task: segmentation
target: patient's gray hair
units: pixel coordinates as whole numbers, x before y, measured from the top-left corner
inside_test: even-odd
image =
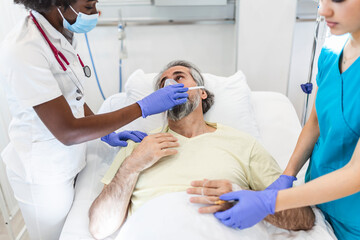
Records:
[[[165,68],[155,77],[155,90],[157,90],[161,88],[161,77],[164,72],[169,69],[176,66],[182,66],[188,68],[192,77],[198,86],[204,86],[204,79],[199,69],[193,64],[187,61],[183,60],[176,60],[167,64]],[[202,100],[202,105],[203,113],[205,114],[211,107],[214,103],[214,94],[209,91],[206,88],[205,90],[207,94],[207,98]]]

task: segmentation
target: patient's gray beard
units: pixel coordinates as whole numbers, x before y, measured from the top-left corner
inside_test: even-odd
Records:
[[[175,121],[178,121],[187,116],[197,108],[200,102],[200,94],[196,94],[193,99],[190,100],[190,99],[184,104],[175,106],[170,110],[168,110],[168,119]]]

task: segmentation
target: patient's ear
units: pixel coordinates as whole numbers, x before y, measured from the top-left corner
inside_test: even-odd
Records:
[[[206,91],[204,90],[206,89],[201,89],[201,99],[204,99],[202,100],[207,99],[208,96]]]

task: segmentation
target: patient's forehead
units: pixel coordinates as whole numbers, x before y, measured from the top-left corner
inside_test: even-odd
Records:
[[[175,66],[173,67],[172,67],[163,72],[163,75],[162,73],[161,78],[167,77],[171,77],[177,74],[178,74],[182,73],[191,77],[190,70],[189,68],[182,66]]]

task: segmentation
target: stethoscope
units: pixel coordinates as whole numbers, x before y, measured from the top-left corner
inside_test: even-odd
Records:
[[[67,68],[61,60],[62,59],[69,67],[71,70],[71,67],[68,61],[64,55],[53,45],[39,24],[34,16],[30,10],[30,16],[36,26],[50,47],[56,59],[64,71],[67,72]],[[85,76],[89,78],[91,75],[91,71],[89,67],[83,63],[78,53],[77,56],[82,67],[84,72]],[[82,97],[84,95],[77,83],[70,77],[74,84],[77,88],[77,93],[78,93],[82,96],[75,99],[79,101]],[[75,76],[76,77],[78,82],[82,89],[83,89],[83,87],[80,81],[77,77],[73,70],[72,72]]]

